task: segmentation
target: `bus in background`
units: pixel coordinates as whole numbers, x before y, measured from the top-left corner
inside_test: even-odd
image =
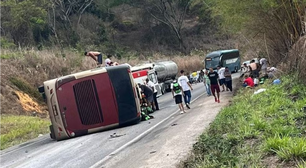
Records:
[[[238,49],[232,49],[230,50],[220,50],[212,52],[208,54],[207,55],[204,61],[205,63],[205,69],[208,69],[212,67],[213,69],[217,69],[217,66],[226,67],[228,67],[231,72],[237,72],[241,67],[241,61],[239,51]]]
[[[50,135],[52,139],[61,140],[113,128],[130,124],[138,123],[140,120],[140,107],[138,87],[134,81],[129,66],[125,65],[98,68],[77,73],[46,81],[42,87],[39,87],[39,90],[43,95],[47,103],[49,113],[52,125],[50,127]]]

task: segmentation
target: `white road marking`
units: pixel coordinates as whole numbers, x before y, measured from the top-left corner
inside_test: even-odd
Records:
[[[158,123],[149,129],[139,135],[130,141],[125,144],[114,151],[112,152],[101,160],[97,162],[89,168],[101,168],[103,163],[108,160],[112,158],[111,157],[115,155],[127,147],[136,142],[142,138],[149,133],[158,126],[160,125],[167,120],[172,117],[180,111],[178,110],[176,110],[176,111],[163,120]],[[191,101],[191,103],[195,101],[199,98],[205,94],[203,93]]]

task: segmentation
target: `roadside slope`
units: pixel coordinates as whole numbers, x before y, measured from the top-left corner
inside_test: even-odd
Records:
[[[279,167],[306,167],[305,158],[306,160],[306,145],[305,130],[306,126],[305,122],[306,114],[306,87],[304,83],[298,83],[293,74],[280,77],[281,84],[272,84],[271,80],[266,81],[265,84],[255,89],[242,88],[239,92],[237,96],[235,96],[231,105],[223,109],[218,115],[207,131],[201,135],[199,140],[194,146],[193,153],[188,160],[184,162],[183,167],[189,168],[198,167]],[[267,89],[259,94],[253,94],[261,88]]]

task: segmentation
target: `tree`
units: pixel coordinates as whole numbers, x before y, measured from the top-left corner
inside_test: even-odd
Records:
[[[186,13],[190,5],[191,1],[187,0],[145,0],[133,1],[133,0],[128,3],[136,7],[143,9],[148,13],[158,22],[159,22],[168,26],[175,35],[176,36],[180,46],[179,46],[182,52],[185,53],[189,53],[186,49],[182,35],[182,28],[183,26]]]
[[[44,29],[47,19],[47,7],[49,4],[48,2],[40,0],[28,0],[20,1],[8,0],[1,3],[4,10],[1,10],[1,14],[3,19],[2,21],[3,29],[12,36],[15,44],[24,45],[28,45],[33,43],[33,30],[39,31]]]
[[[248,38],[253,38],[261,40],[260,46],[261,50],[265,50],[267,56],[271,59],[270,62],[281,62],[280,60],[286,59],[286,54],[303,33],[303,18],[305,17],[306,7],[306,0],[258,0],[260,1],[248,0],[240,1],[238,4],[236,0],[229,0],[225,1],[221,0],[202,0],[209,4],[215,18],[221,18],[220,26],[226,31],[235,34],[241,33]]]

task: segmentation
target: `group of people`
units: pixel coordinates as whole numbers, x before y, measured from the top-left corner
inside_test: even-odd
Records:
[[[146,105],[152,109],[152,111],[156,111],[159,110],[159,107],[157,99],[157,89],[156,91],[154,83],[147,78],[145,84],[138,84],[140,89],[143,96],[141,100],[141,104],[146,103]]]
[[[87,53],[87,50],[84,54],[85,56],[89,56],[90,57],[95,61],[96,61],[98,67],[102,66],[103,62],[103,60],[101,52],[93,51],[88,51]],[[106,59],[105,60],[105,67],[112,66],[120,65],[116,62],[112,62],[111,60],[112,56],[111,54],[108,54]]]
[[[260,74],[263,78],[268,78],[270,73],[276,69],[274,67],[270,68],[268,67],[268,63],[269,63],[266,58],[259,58],[259,62],[256,62],[255,59],[251,60],[250,64],[248,65],[245,63],[243,64],[242,69],[242,76],[244,76],[243,84],[243,87],[247,87],[251,88],[255,87],[259,85],[259,80]]]
[[[206,91],[208,96],[214,95],[215,101],[216,102],[220,103],[220,92],[224,92],[225,90],[227,91],[231,91],[233,90],[232,85],[232,76],[231,72],[228,67],[224,67],[218,66],[217,68],[217,72],[214,71],[213,68],[209,68],[209,70],[205,70],[204,77],[204,84],[206,87]],[[220,89],[221,86],[222,90],[222,91]]]
[[[223,89],[222,92],[226,90],[232,91],[232,78],[231,73],[228,67],[222,68],[219,65],[217,73],[211,67],[209,70],[201,71],[204,74],[201,74],[204,84],[206,87],[206,89],[208,96],[213,95],[216,102],[220,103],[220,87],[224,88]],[[192,86],[188,78],[185,74],[184,70],[180,70],[180,77],[171,84],[172,95],[175,100],[175,102],[179,107],[181,115],[182,114],[186,112],[183,103],[183,99],[185,104],[185,105],[189,110],[190,108],[191,96],[191,90],[193,90]]]
[[[184,109],[182,98],[184,98],[184,102],[187,108],[190,109],[191,95],[191,90],[193,90],[192,86],[187,76],[185,76],[185,72],[186,71],[182,70],[180,72],[180,77],[172,83],[170,87],[172,91],[172,95],[175,100],[175,103],[178,105],[181,112],[180,112],[181,114],[186,113],[185,108]]]
[[[217,72],[214,71],[213,68],[206,69],[205,72],[202,69],[199,74],[197,82],[203,81],[206,88],[207,95],[209,96],[213,95],[215,102],[220,103],[220,92],[228,91],[232,91],[232,76],[231,72],[228,67],[223,67],[217,66]],[[180,73],[180,77],[171,84],[172,95],[182,114],[186,112],[183,103],[183,99],[187,108],[190,109],[191,96],[192,84],[193,80],[191,80],[189,74],[185,75],[185,71],[181,69]],[[275,71],[275,68],[268,68],[268,61],[264,58],[259,59],[259,63],[254,60],[252,60],[248,66],[245,62],[241,69],[244,77],[243,86],[246,87],[253,87],[258,85],[259,72],[268,76],[269,71]],[[139,84],[139,88],[140,88],[144,96],[144,100],[148,106],[154,110],[159,110],[157,99],[157,91],[154,86],[154,83],[147,78],[145,84]],[[97,62],[97,65],[100,66],[103,64],[102,59],[102,53],[94,51],[90,51],[83,54],[90,57]],[[105,67],[119,65],[117,62],[111,62],[112,55],[107,55],[107,57],[105,60]],[[220,89],[221,86],[222,91]]]

